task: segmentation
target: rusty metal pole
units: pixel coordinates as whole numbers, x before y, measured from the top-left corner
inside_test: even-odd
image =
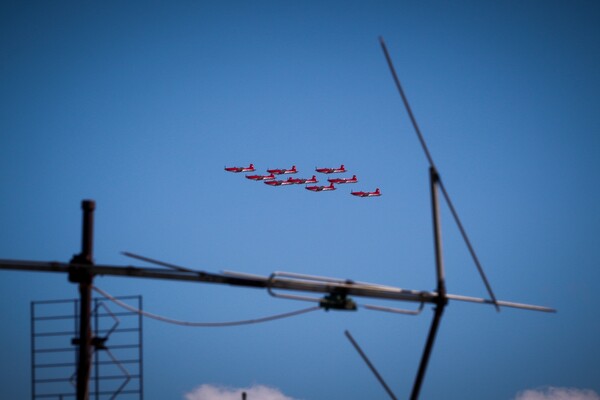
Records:
[[[77,400],[89,400],[89,380],[91,368],[92,351],[91,310],[91,296],[93,276],[88,266],[93,265],[93,230],[95,203],[93,200],[83,200],[82,205],[83,215],[82,236],[81,253],[73,257],[71,261],[74,265],[69,274],[69,281],[79,284],[80,306],[79,337],[72,342],[79,345],[77,375]]]

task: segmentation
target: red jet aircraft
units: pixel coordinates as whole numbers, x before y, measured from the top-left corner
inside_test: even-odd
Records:
[[[346,170],[343,164],[338,168],[315,168],[315,171],[322,173],[328,174],[333,173],[341,173],[346,172]]]
[[[258,181],[263,181],[274,180],[275,178],[276,177],[272,174],[268,175],[246,175],[245,177],[248,179]]]
[[[312,178],[309,179],[305,178],[291,178],[293,177],[288,178],[288,181],[290,181],[294,183],[294,184],[298,184],[317,183],[318,181],[315,175],[313,175]]]
[[[250,172],[255,171],[254,165],[252,163],[247,167],[224,167],[225,171],[237,173],[242,172]]]
[[[333,183],[332,183],[328,186],[306,186],[305,189],[308,190],[316,192],[323,191],[327,191],[336,190]]]
[[[272,186],[292,185],[295,183],[291,182],[288,178],[288,180],[276,180],[264,181],[265,184]]]
[[[341,184],[350,183],[354,183],[358,182],[356,175],[353,175],[352,178],[330,178],[327,180],[331,183]]]
[[[379,188],[378,188],[373,192],[366,192],[360,191],[356,192],[352,191],[351,194],[360,197],[372,197],[381,196],[381,193]]]
[[[295,165],[293,165],[291,169],[268,169],[267,172],[278,175],[281,174],[293,174],[297,173],[297,170]]]

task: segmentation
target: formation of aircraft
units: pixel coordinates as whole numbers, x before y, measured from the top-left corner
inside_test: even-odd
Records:
[[[319,182],[315,174],[310,178],[300,178],[290,177],[286,180],[276,179],[276,175],[295,174],[299,171],[294,164],[290,169],[281,168],[273,169],[267,169],[268,175],[255,174],[249,175],[245,175],[246,179],[257,181],[263,181],[266,185],[273,186],[305,185],[305,189],[313,192],[330,191],[336,190],[335,184],[340,184],[357,183],[359,178],[355,175],[349,178],[345,177],[328,178],[329,185],[311,185]],[[315,171],[325,174],[340,173],[347,172],[343,163],[338,168],[320,167],[316,167]],[[230,167],[225,166],[225,171],[237,173],[242,172],[251,172],[255,171],[254,164],[250,163],[248,167],[240,167],[236,166]],[[374,192],[364,191],[351,191],[351,194],[358,197],[376,197],[382,195],[378,187]]]
[[[247,167],[224,167],[225,171],[237,173],[242,172],[250,172],[255,171],[254,165],[252,163]]]

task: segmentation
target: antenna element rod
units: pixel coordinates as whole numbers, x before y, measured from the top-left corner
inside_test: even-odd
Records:
[[[384,53],[395,83],[398,90],[411,120],[413,126],[423,149],[431,167],[435,167],[435,165],[424,138],[421,132],[413,113],[407,98],[402,87],[394,67],[390,56],[384,41],[383,37],[379,37],[380,43]]]
[[[424,138],[417,123],[407,98],[402,87],[394,67],[390,56],[382,36],[379,40],[395,83],[411,121],[431,168],[433,168],[437,170]],[[447,192],[438,174],[437,180],[448,205],[457,224],[464,240],[489,294],[497,311],[500,311],[497,301],[477,256],[464,229],[459,217]]]
[[[346,336],[362,358],[371,370],[375,376],[384,388],[388,394],[393,400],[398,400],[394,394],[383,379],[374,366],[370,361],[366,355],[362,350],[358,344],[351,335],[349,331],[345,330],[345,334]]]
[[[469,251],[487,290],[496,309],[499,313],[500,309],[497,299],[486,276],[482,266],[476,253],[464,228],[458,215],[441,179],[439,179],[439,186],[457,225],[465,243]]]

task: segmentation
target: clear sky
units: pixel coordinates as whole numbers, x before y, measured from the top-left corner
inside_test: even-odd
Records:
[[[354,279],[420,290],[434,290],[435,280],[427,165],[391,77],[377,38],[383,35],[430,149],[498,298],[556,307],[557,315],[452,302],[445,313],[422,392],[422,399],[515,399],[521,391],[551,386],[600,392],[600,301],[595,289],[600,279],[598,256],[600,144],[600,6],[594,1],[417,2],[401,1],[112,2],[2,2],[0,10],[0,258],[67,261],[80,249],[81,199],[96,200],[95,261],[102,264],[141,265],[119,255],[124,250],[207,271],[232,270],[267,275],[276,270]],[[318,312],[259,325],[217,329],[187,328],[144,320],[145,399],[180,399],[202,384],[239,388],[266,384],[294,399],[373,399],[387,396],[342,333],[349,329],[400,399],[409,395],[431,319],[430,306],[418,318],[363,310],[353,313]],[[273,298],[259,290],[99,276],[95,284],[113,295],[143,295],[145,310],[179,319],[198,321],[224,321],[257,317],[303,308],[311,304]],[[77,298],[77,289],[64,275],[0,271],[1,322],[0,398],[20,399],[30,397],[30,301]],[[351,189],[383,191],[380,198],[361,199],[349,195],[351,187],[315,194],[298,187],[270,187],[224,171],[223,165],[246,165],[252,161],[261,173],[268,168],[297,166],[302,176],[312,176],[315,166],[344,166],[360,180]],[[441,208],[448,292],[484,298],[486,291],[445,205]]]

